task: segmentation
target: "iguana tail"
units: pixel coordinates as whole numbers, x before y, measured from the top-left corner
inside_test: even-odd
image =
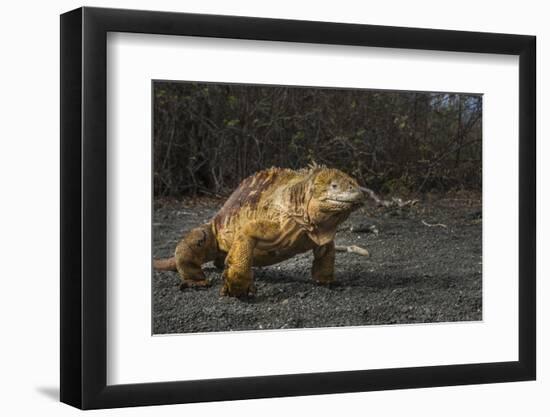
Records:
[[[175,271],[177,270],[175,257],[171,257],[173,258],[157,259],[153,259],[153,265],[154,269],[164,271]]]

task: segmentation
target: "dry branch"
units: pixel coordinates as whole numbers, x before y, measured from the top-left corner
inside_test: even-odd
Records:
[[[444,224],[440,223],[435,224],[431,224],[423,220],[422,219],[422,224],[428,227],[437,227],[448,228],[448,226]]]
[[[354,245],[350,245],[352,246],[335,246],[335,250],[339,252],[344,252],[355,253],[359,255],[365,256],[369,256],[369,253],[367,249]]]
[[[387,208],[398,208],[411,207],[417,204],[419,202],[416,199],[403,201],[400,197],[394,197],[390,200],[384,200],[378,197],[374,191],[368,188],[364,187],[360,187],[364,192],[368,193],[370,197],[374,200],[377,205]]]

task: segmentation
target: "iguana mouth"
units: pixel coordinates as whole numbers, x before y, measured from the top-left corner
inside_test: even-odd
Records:
[[[347,199],[342,199],[328,198],[323,201],[340,204],[347,204],[351,205],[361,203],[362,199],[361,198]]]
[[[330,199],[325,199],[325,201],[334,203],[347,204],[352,204],[358,202],[358,200],[348,200]]]
[[[323,201],[324,203],[322,210],[329,211],[343,211],[352,210],[357,207],[362,205],[362,200],[360,199],[348,200],[336,199],[330,198],[332,199],[326,199]]]

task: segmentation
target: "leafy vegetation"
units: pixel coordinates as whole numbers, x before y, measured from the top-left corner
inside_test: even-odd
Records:
[[[412,92],[350,89],[313,88],[178,82],[154,82],[154,192],[156,196],[207,195],[225,195],[231,192],[243,178],[259,170],[272,166],[300,168],[313,162],[342,169],[355,177],[363,184],[381,193],[403,193],[442,192],[453,190],[481,191],[482,121],[482,96],[469,94]]]

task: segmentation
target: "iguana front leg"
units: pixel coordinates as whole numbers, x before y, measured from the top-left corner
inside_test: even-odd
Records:
[[[312,276],[316,283],[326,285],[334,281],[335,246],[334,241],[332,241],[324,245],[318,246],[313,250],[314,258],[312,269]]]
[[[251,221],[237,231],[225,261],[225,269],[223,275],[223,285],[221,290],[221,294],[230,296],[241,297],[255,294],[255,289],[252,270],[254,250],[259,243],[271,240],[275,238],[277,233],[278,227],[276,223],[268,221]]]
[[[210,281],[206,279],[205,275],[200,265],[213,259],[217,253],[216,242],[210,224],[205,224],[190,231],[180,242],[177,246],[175,252],[176,267],[180,275],[181,281],[181,288],[194,287],[207,287],[211,285]]]

